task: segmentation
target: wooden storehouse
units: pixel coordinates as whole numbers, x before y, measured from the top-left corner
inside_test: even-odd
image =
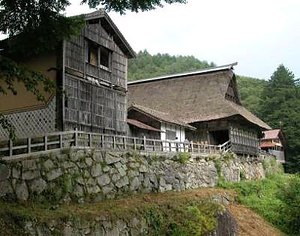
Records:
[[[234,152],[241,154],[257,155],[259,150],[259,141],[263,130],[269,130],[269,126],[242,106],[237,86],[236,77],[232,69],[236,64],[227,65],[199,71],[165,76],[128,82],[128,106],[143,106],[144,108],[153,110],[157,112],[162,112],[170,118],[197,129],[184,129],[184,133],[185,139],[198,143],[211,144],[218,145],[230,141]],[[140,120],[139,116],[130,113],[130,108],[129,113],[131,119],[136,119],[149,124],[147,120]],[[164,131],[169,132],[168,127]]]
[[[37,101],[35,97],[31,93],[27,92],[22,84],[15,84],[19,95],[15,96],[13,94],[1,95],[0,100],[0,113],[5,114],[12,122],[16,128],[16,135],[19,137],[28,137],[56,131],[72,130],[76,128],[83,131],[119,134],[125,134],[127,126],[126,119],[127,60],[134,57],[135,53],[106,12],[101,10],[85,15],[86,23],[79,36],[71,38],[71,40],[62,42],[60,47],[55,51],[32,58],[28,58],[21,62],[32,69],[43,73],[50,78],[55,81],[57,85],[62,87],[66,95],[60,96],[57,94],[44,94],[47,99],[46,104]],[[0,139],[6,139],[8,136],[7,132],[0,127]]]
[[[285,162],[285,139],[283,134],[281,130],[279,129],[275,129],[273,130],[268,130],[263,132],[263,136],[260,141],[260,147],[261,149],[266,151],[275,156],[276,156],[276,159],[281,162]]]

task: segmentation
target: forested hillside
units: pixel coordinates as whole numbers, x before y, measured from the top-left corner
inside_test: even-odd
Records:
[[[151,55],[145,50],[137,53],[137,58],[130,60],[129,59],[128,80],[135,80],[139,79],[156,77],[156,76],[172,74],[177,73],[197,70],[216,66],[213,62],[209,63],[206,61],[201,61],[197,59],[193,56],[172,56],[168,54],[161,54]]]
[[[268,84],[268,81],[260,79],[253,78],[241,76],[237,76],[237,81],[240,94],[242,101],[242,103],[245,107],[256,115],[259,115],[260,109],[260,105],[262,101],[261,96],[264,89]]]
[[[274,129],[279,128],[283,130],[286,140],[287,150],[287,169],[291,172],[300,172],[300,95],[300,89],[299,80],[295,79],[293,73],[283,65],[280,65],[271,77],[269,81],[241,76],[237,76],[237,80],[242,102],[245,107],[270,125]],[[129,71],[128,76],[129,80],[149,78],[158,76],[183,72],[188,72],[216,66],[214,62],[201,61],[192,56],[172,56],[168,54],[161,54],[151,55],[145,50],[139,52],[136,58],[129,61]]]

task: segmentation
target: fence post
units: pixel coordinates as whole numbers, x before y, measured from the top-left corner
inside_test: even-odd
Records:
[[[59,137],[59,147],[62,148],[63,146],[63,142],[62,135],[60,132]]]
[[[89,147],[92,147],[92,134],[91,133],[87,134],[89,135]]]
[[[75,138],[74,143],[75,147],[79,146],[78,145],[78,135],[77,128],[75,128],[75,135],[74,140]]]
[[[193,145],[193,141],[191,141],[191,152],[192,154],[194,150]]]
[[[103,137],[103,135],[100,135],[100,147],[103,148],[104,148]]]
[[[31,138],[29,138],[27,139],[27,143],[28,151],[27,149],[29,155],[31,152]]]
[[[197,148],[198,153],[200,153],[200,145],[198,141]]]
[[[169,151],[172,152],[172,146],[170,141],[168,141],[169,143]]]
[[[153,140],[153,151],[155,151],[155,148],[156,144],[155,140]]]
[[[124,147],[125,151],[127,148],[126,137],[123,138]]]
[[[9,156],[12,156],[13,154],[13,143],[11,139],[9,141]]]
[[[47,148],[48,143],[47,145],[48,140],[47,136],[44,136],[44,150],[47,151],[48,147]]]
[[[116,140],[114,135],[113,137],[113,149],[117,148],[116,147]]]
[[[146,152],[146,136],[144,136],[144,149]]]
[[[136,143],[136,138],[134,138],[134,150],[138,149],[137,148]]]

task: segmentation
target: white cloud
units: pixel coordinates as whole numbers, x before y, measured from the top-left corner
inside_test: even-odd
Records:
[[[219,65],[237,61],[239,65],[235,68],[238,74],[268,79],[280,63],[284,64],[300,78],[300,68],[298,64],[298,58],[300,54],[300,33],[299,29],[300,21],[300,1],[296,0],[243,0],[208,0],[188,0],[187,4],[177,4],[167,5],[163,8],[159,8],[153,11],[136,13],[129,12],[121,16],[117,13],[108,13],[135,51],[146,49],[151,53],[167,53],[175,55],[193,55],[201,60],[213,61]],[[67,8],[67,16],[74,15],[93,11],[86,5],[80,5],[81,0],[71,0],[71,6]]]

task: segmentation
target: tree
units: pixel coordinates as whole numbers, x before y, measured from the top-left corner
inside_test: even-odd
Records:
[[[30,57],[48,51],[57,49],[60,42],[78,33],[84,24],[84,19],[82,16],[74,17],[65,17],[62,13],[65,9],[70,4],[69,0],[0,0],[0,32],[10,35],[7,40],[0,42],[0,78],[2,83],[0,83],[0,95],[9,93],[18,94],[14,87],[15,81],[21,82],[25,85],[26,89],[36,95],[38,100],[44,100],[43,93],[37,88],[41,83],[44,84],[44,90],[49,91],[57,89],[50,79],[44,77],[42,74],[31,71],[27,68],[20,66],[16,62],[23,58]],[[102,5],[107,10],[113,10],[124,14],[126,10],[135,11],[142,11],[151,10],[158,6],[162,6],[163,0],[123,0],[119,1],[109,0],[83,0],[82,3],[87,4],[92,8]],[[0,125],[9,130],[12,136],[13,127],[9,124],[9,120],[0,114]],[[185,4],[185,0],[165,0],[163,1],[170,4],[176,2]]]
[[[213,67],[216,65],[213,62],[209,63],[206,61],[201,61],[192,56],[172,56],[168,54],[161,54],[159,53],[155,55],[152,55],[146,50],[137,53],[137,57],[129,61],[128,68],[128,79],[131,80],[141,79],[170,74],[173,74],[183,72],[188,72],[206,68]]]
[[[293,73],[287,69],[284,65],[280,65],[273,74],[268,84],[264,89],[262,93],[262,102],[259,116],[264,118],[264,120],[270,124],[274,128],[279,128],[283,130],[287,143],[287,155],[288,167],[290,171],[300,171],[300,122],[299,124],[300,116],[300,87],[296,83]]]

